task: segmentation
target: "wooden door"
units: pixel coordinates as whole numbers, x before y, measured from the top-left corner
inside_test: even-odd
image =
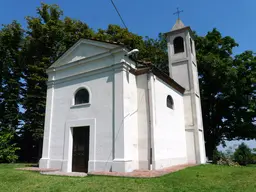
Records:
[[[89,151],[89,126],[85,126],[87,127],[77,127],[73,128],[73,146],[72,165],[72,172],[88,172]]]

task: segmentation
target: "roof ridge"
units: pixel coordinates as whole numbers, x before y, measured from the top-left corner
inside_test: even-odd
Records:
[[[119,41],[104,40],[97,38],[92,37],[90,38],[83,38],[86,39],[96,41],[107,43],[113,44],[120,45],[124,46],[125,44]]]

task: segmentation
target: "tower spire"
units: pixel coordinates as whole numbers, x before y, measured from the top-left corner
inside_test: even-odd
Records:
[[[178,18],[176,21],[176,22],[172,28],[171,31],[173,31],[184,28],[185,26],[183,22]]]
[[[174,26],[172,27],[171,31],[174,31],[185,27],[184,23],[181,21],[180,17],[180,13],[184,12],[182,11],[184,10],[179,10],[179,8],[176,9],[178,10],[174,13],[173,14],[178,16],[178,17]]]

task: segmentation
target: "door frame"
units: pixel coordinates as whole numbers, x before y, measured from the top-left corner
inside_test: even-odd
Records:
[[[66,161],[66,166],[63,171],[70,172],[72,172],[72,162],[73,144],[73,128],[78,127],[89,126],[90,131],[89,138],[89,157],[88,168],[88,172],[95,171],[96,151],[96,119],[81,119],[79,120],[67,121],[66,124],[64,142],[63,152],[64,156],[64,161]]]
[[[72,155],[72,161],[74,160],[74,147],[73,149],[74,145],[74,131],[79,129],[83,129],[84,136],[86,135],[87,136],[83,138],[84,148],[84,152],[86,151],[89,153],[85,154],[84,159],[84,164],[86,159],[87,160],[88,157],[87,168],[85,165],[85,169],[88,171],[84,173],[88,173],[89,167],[89,163],[90,151],[88,150],[90,150],[89,146],[90,148],[90,144],[89,142],[87,146],[85,143],[86,140],[90,142],[90,126],[84,126],[82,127],[73,127],[71,128],[73,140]],[[72,164],[72,168],[71,166],[72,171],[72,173],[74,168],[73,161]],[[87,130],[89,134],[86,134]],[[78,171],[81,172],[85,172],[83,171]],[[88,139],[87,137],[88,135]],[[76,172],[78,172],[77,170]],[[86,148],[88,149],[85,149]]]

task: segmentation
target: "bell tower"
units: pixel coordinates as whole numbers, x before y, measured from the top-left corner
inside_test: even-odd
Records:
[[[168,52],[169,64],[169,76],[173,79],[178,83],[185,88],[184,99],[185,125],[186,132],[187,150],[188,163],[194,163],[201,164],[206,162],[205,146],[203,128],[200,94],[197,66],[195,45],[192,31],[190,27],[184,25],[182,21],[178,18],[176,22],[171,31],[166,33],[167,37]]]

